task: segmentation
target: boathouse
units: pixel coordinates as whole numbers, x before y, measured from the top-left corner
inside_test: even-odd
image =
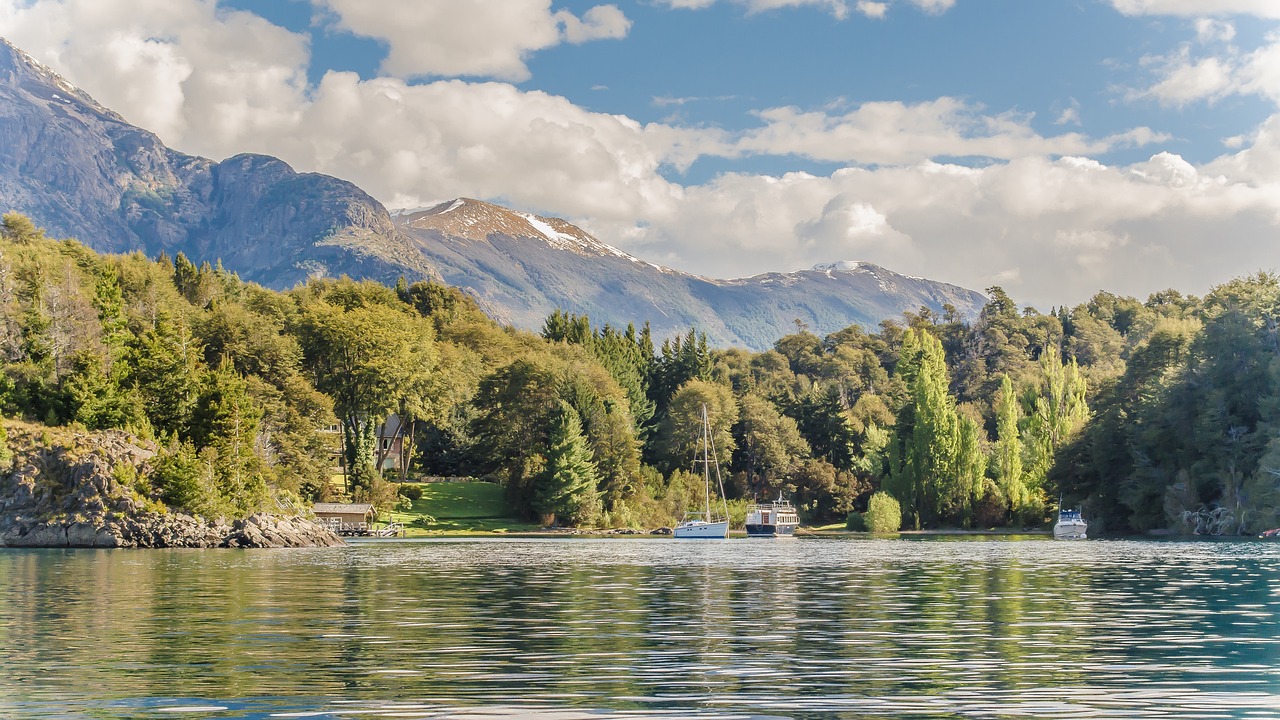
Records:
[[[376,518],[376,513],[373,505],[365,503],[316,503],[313,507],[313,511],[318,521],[332,529],[339,534],[368,534],[371,528],[371,524]]]

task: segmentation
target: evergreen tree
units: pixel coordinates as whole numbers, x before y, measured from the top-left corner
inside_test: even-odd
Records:
[[[599,508],[599,500],[597,492],[598,474],[577,413],[567,402],[561,400],[552,422],[547,450],[545,467],[535,482],[533,494],[533,508],[542,516],[544,524],[553,526],[558,520],[575,525],[589,524],[595,521]]]

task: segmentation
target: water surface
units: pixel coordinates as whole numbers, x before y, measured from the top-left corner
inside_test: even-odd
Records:
[[[896,540],[834,539],[687,541],[660,539],[476,540],[368,543],[327,550],[214,551],[0,550],[0,718],[266,717],[525,718],[564,720],[607,718],[1280,718],[1280,542],[1055,542],[1041,538],[943,538]]]

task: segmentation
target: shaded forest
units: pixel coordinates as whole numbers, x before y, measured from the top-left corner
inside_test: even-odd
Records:
[[[52,241],[20,215],[10,213],[0,229],[0,414],[54,426],[125,429],[161,447],[150,476],[133,480],[137,492],[153,502],[207,516],[236,516],[325,498],[396,502],[396,480],[425,475],[468,475],[501,482],[514,511],[550,524],[596,527],[651,527],[673,523],[701,496],[701,477],[690,472],[705,404],[737,513],[752,499],[793,498],[807,523],[845,522],[860,530],[867,507],[891,495],[905,528],[1042,527],[1059,503],[1083,507],[1093,532],[1252,534],[1277,525],[1280,473],[1280,281],[1271,273],[1233,280],[1198,298],[1166,290],[1142,301],[1103,292],[1075,308],[1022,309],[997,286],[976,320],[922,310],[870,329],[853,326],[821,338],[800,327],[765,353],[710,348],[696,328],[679,337],[654,339],[646,326],[595,326],[588,317],[556,312],[538,335],[496,325],[458,289],[426,283],[386,285],[317,278],[286,292],[270,291],[187,257],[100,256],[74,240]],[[383,477],[374,429],[393,413],[403,421],[406,477]],[[0,428],[0,470],[9,461]],[[319,430],[340,427],[335,443]]]

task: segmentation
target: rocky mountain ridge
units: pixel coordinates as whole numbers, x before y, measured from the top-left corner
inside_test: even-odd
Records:
[[[797,321],[821,335],[858,323],[868,327],[923,306],[940,313],[949,305],[963,316],[974,316],[985,302],[983,295],[954,285],[901,275],[871,263],[851,261],[821,264],[810,270],[768,273],[740,279],[717,279],[698,276],[646,262],[601,241],[567,221],[523,213],[469,198],[458,198],[425,210],[393,212],[393,219],[448,282],[469,292],[490,315],[508,324],[536,330],[556,308],[590,316],[596,322],[621,326],[648,321],[657,339],[682,333],[695,326],[716,345],[766,349],[782,336],[795,331]]]
[[[831,263],[809,270],[725,280],[702,277],[655,265],[615,248],[566,221],[465,198],[395,215],[352,183],[317,173],[297,173],[279,158],[244,153],[219,162],[170,150],[154,134],[131,125],[28,55],[0,39],[0,211],[18,210],[56,237],[75,237],[97,251],[183,254],[195,261],[219,262],[242,277],[276,289],[288,288],[310,277],[344,275],[381,281],[439,279],[466,290],[496,320],[535,332],[555,309],[589,315],[596,324],[648,323],[659,340],[698,327],[714,345],[765,349],[801,324],[822,335],[856,323],[870,328],[909,309],[954,307],[961,315],[974,316],[986,298],[965,288],[902,275],[865,263]]]
[[[14,46],[0,39],[0,206],[25,213],[55,237],[75,237],[94,249],[107,252],[183,253],[195,261],[219,261],[245,278],[274,287],[288,287],[311,276],[344,273],[391,282],[401,275],[411,279],[437,279],[438,275],[397,229],[383,206],[352,183],[315,173],[297,173],[280,159],[248,153],[217,162],[168,149],[154,134],[130,124]]]

